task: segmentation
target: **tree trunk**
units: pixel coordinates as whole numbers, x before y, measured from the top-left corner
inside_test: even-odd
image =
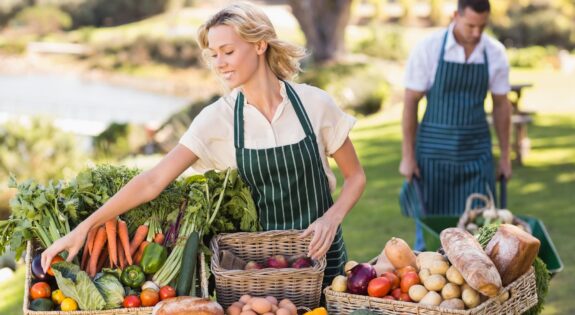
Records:
[[[307,48],[311,51],[314,62],[325,63],[336,59],[344,53],[345,49],[344,36],[346,27],[349,21],[350,15],[350,9],[352,0],[289,0],[292,11],[299,23],[306,38],[307,44]]]

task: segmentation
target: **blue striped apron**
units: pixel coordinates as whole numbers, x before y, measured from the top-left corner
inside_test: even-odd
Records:
[[[251,189],[258,211],[260,222],[264,230],[305,229],[333,205],[333,201],[329,188],[328,180],[323,168],[313,128],[299,97],[289,84],[285,82],[287,94],[305,134],[305,138],[299,142],[294,144],[264,149],[248,149],[244,147],[244,95],[240,91],[236,100],[234,118],[234,142],[236,150],[236,159],[239,173]],[[339,226],[334,240],[327,254],[327,265],[324,277],[324,286],[328,285],[335,276],[341,274],[347,258],[346,250],[344,244],[341,226]]]
[[[400,203],[403,213],[410,216],[427,215],[441,215],[458,216],[464,211],[466,198],[473,193],[487,194],[489,189],[494,195],[495,179],[489,129],[484,108],[484,102],[489,86],[488,60],[485,50],[483,51],[485,63],[479,64],[444,62],[445,44],[447,36],[447,30],[443,40],[438,66],[433,85],[426,95],[428,103],[424,116],[417,130],[416,147],[416,158],[420,170],[423,202],[427,213],[421,213],[421,204],[412,183],[405,182],[400,193]]]

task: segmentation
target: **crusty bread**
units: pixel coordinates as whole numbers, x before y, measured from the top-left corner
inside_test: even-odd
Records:
[[[216,302],[201,298],[184,296],[167,299],[162,301],[155,306],[152,315],[224,315],[223,307]]]
[[[484,250],[494,263],[502,279],[502,284],[506,286],[528,271],[534,260],[537,256],[540,246],[539,240],[523,230],[513,225],[507,224],[502,224],[497,231]]]

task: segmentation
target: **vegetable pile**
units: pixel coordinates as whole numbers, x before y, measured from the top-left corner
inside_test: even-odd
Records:
[[[40,185],[30,180],[18,184],[13,178],[10,185],[18,190],[11,203],[13,212],[7,221],[0,221],[0,252],[7,245],[20,256],[29,240],[35,245],[31,266],[34,282],[29,293],[31,310],[95,310],[153,306],[162,300],[181,295],[199,296],[197,263],[200,251],[208,253],[204,241],[217,233],[243,231],[250,232],[257,231],[260,227],[255,206],[248,188],[238,175],[237,170],[219,172],[211,171],[204,174],[179,179],[172,183],[155,199],[103,224],[90,230],[83,248],[72,263],[64,261],[68,253],[62,253],[54,258],[47,273],[43,272],[40,262],[41,251],[72,230],[84,219],[95,211],[131,179],[139,173],[137,169],[101,165],[81,171],[72,181],[51,182],[46,185]]]

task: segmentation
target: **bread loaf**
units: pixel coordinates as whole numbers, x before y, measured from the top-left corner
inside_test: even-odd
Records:
[[[497,295],[501,288],[502,284],[501,278],[494,264],[478,242],[471,234],[464,230],[459,228],[449,228],[442,231],[440,235],[441,243],[446,254],[451,263],[461,274],[467,283],[474,289],[487,296],[492,297]]]
[[[516,226],[508,224],[502,224],[488,244],[485,249],[486,254],[491,258],[501,276],[503,285],[506,286],[528,271],[538,253],[540,246],[540,241],[520,228]]]
[[[224,315],[223,307],[216,302],[211,301],[208,299],[184,296],[182,296],[164,300],[157,304],[153,309],[152,315]]]

